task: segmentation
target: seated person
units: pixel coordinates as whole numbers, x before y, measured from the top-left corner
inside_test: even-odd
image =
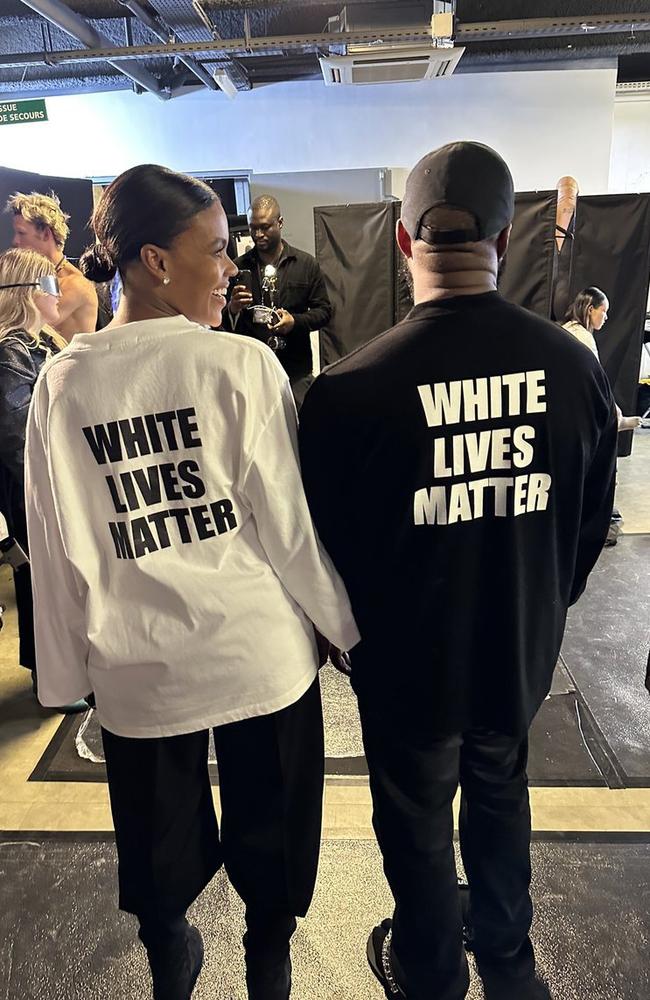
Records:
[[[581,290],[565,314],[564,328],[589,348],[596,357],[600,360],[598,348],[594,334],[602,329],[608,318],[609,302],[605,293],[596,287],[592,286]],[[622,412],[617,405],[618,427],[619,432],[630,430],[640,426],[642,422],[641,418],[637,416],[623,416]]]

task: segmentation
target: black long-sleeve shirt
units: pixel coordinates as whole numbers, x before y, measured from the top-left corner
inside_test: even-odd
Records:
[[[33,390],[39,373],[45,362],[52,353],[57,353],[59,349],[47,334],[42,333],[39,347],[24,330],[15,330],[0,339],[0,510],[6,518],[9,530],[22,546],[26,547],[26,533],[24,503],[24,455],[27,418]]]
[[[479,726],[510,734],[524,733],[549,689],[564,631],[567,608],[580,594],[605,540],[613,501],[617,437],[614,402],[606,376],[592,353],[559,327],[503,300],[497,292],[418,304],[400,324],[324,371],[307,393],[300,419],[301,460],[307,496],[319,534],[346,584],[363,641],[352,652],[352,682],[363,703],[377,706],[441,736]]]
[[[323,275],[317,261],[309,254],[283,242],[282,255],[277,267],[277,289],[274,302],[275,306],[287,310],[294,318],[294,327],[286,337],[286,346],[278,352],[278,359],[291,379],[301,378],[312,371],[310,332],[325,327],[332,315],[332,308],[327,292]],[[253,300],[255,304],[270,304],[262,291],[264,265],[260,261],[256,249],[252,248],[234,261],[239,268],[251,270]],[[249,312],[245,309],[233,320],[228,310],[224,310],[223,328],[259,339],[266,343],[270,335],[269,327],[253,323]]]

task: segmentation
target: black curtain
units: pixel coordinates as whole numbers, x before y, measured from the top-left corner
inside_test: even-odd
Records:
[[[566,240],[563,267],[564,297],[571,301],[580,289],[595,283],[607,293],[611,305],[610,318],[599,340],[600,355],[620,408],[626,413],[635,413],[639,370],[650,270],[650,194],[581,197],[578,201],[574,241]],[[395,225],[401,207],[399,202],[315,208],[316,251],[336,313],[329,329],[321,331],[321,365],[328,365],[394,325],[407,313],[411,303],[395,238]],[[504,298],[547,318],[552,315],[557,191],[517,193],[511,240],[498,287]],[[620,455],[630,454],[632,434],[619,435]]]
[[[328,328],[320,332],[321,366],[332,363],[391,327],[409,309],[404,297],[404,286],[399,274],[399,252],[395,240],[395,222],[399,212],[399,202],[386,202],[375,204],[355,204],[344,206],[320,207],[314,209],[316,255],[324,275],[334,314]]]
[[[10,247],[13,236],[11,216],[3,211],[9,196],[15,192],[27,193],[36,192],[48,195],[52,190],[58,195],[63,211],[69,214],[70,235],[65,248],[66,256],[75,261],[94,238],[88,225],[93,208],[92,182],[88,180],[50,176],[0,167],[0,252]]]
[[[550,318],[552,287],[557,191],[517,193],[515,203],[515,212],[509,246],[499,281],[499,290],[505,299],[528,309],[546,318]]]
[[[405,277],[405,270],[395,239],[395,227],[402,205],[398,202],[314,208],[316,255],[321,266],[335,311],[334,319],[327,330],[321,331],[321,364],[326,365],[338,359],[392,326],[404,317],[413,304]],[[506,298],[547,317],[550,313],[556,204],[556,191],[518,194],[509,250],[500,282],[500,289]]]
[[[571,301],[582,288],[595,285],[605,291],[610,303],[609,319],[602,332],[596,335],[601,361],[608,375],[617,403],[625,414],[635,414],[650,270],[650,194],[621,194],[580,197],[578,201],[571,281]],[[619,434],[619,455],[631,454],[632,433]]]

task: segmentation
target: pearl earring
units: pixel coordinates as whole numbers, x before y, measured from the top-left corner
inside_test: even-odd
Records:
[[[170,282],[170,278],[167,276],[166,275],[163,279],[163,285],[168,285]]]

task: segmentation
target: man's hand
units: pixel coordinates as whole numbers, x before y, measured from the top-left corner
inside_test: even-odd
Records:
[[[337,670],[350,678],[352,670],[350,657],[348,652],[343,651],[332,645],[330,645],[329,656],[330,661]]]
[[[231,298],[228,307],[231,314],[236,315],[253,304],[253,298],[252,294],[245,285],[234,285]]]
[[[287,336],[293,330],[295,323],[293,316],[287,311],[283,309],[276,309],[279,318],[275,323],[269,324],[269,328],[274,335],[279,336]]]

